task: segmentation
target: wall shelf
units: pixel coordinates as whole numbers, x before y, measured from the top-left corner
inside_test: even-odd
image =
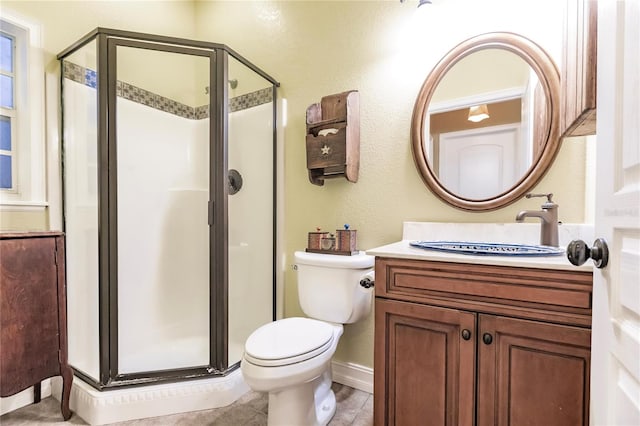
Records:
[[[324,185],[324,180],[328,178],[344,177],[351,182],[357,182],[359,169],[359,152],[360,132],[359,109],[359,95],[358,91],[353,90],[323,97],[320,103],[313,104],[306,109],[306,140],[307,162],[310,182],[316,185]]]

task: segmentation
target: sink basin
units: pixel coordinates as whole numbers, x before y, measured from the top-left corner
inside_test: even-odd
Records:
[[[494,256],[559,256],[564,254],[565,250],[561,248],[547,246],[505,243],[463,242],[465,241],[411,241],[409,244],[413,247],[429,250],[441,251],[460,254]]]

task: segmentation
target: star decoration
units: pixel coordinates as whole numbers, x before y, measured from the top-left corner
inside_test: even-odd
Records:
[[[331,152],[329,151],[332,149],[325,144],[321,149],[321,154],[323,155],[327,155]]]

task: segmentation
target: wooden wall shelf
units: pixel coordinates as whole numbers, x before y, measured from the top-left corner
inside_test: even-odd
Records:
[[[313,104],[306,109],[306,138],[307,166],[311,183],[318,185],[324,185],[324,180],[328,178],[344,177],[351,182],[357,182],[359,169],[359,152],[360,132],[359,109],[359,95],[358,91],[353,90],[323,97],[320,103]]]

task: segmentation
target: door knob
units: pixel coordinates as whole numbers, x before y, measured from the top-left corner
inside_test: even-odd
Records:
[[[594,262],[595,266],[598,268],[602,268],[606,267],[608,263],[609,251],[606,241],[602,238],[599,238],[594,241],[593,247],[589,248],[585,242],[581,240],[574,240],[569,243],[566,252],[568,260],[574,265],[579,266],[586,262],[590,257]]]

